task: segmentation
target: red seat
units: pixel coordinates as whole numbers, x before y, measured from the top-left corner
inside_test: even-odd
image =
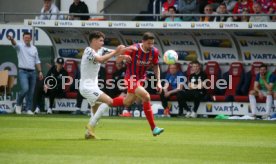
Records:
[[[72,60],[66,60],[64,65],[64,69],[68,72],[68,75],[73,79],[71,80],[75,80],[75,77],[78,70],[78,63],[76,61]],[[65,88],[65,94],[67,98],[76,98],[77,96],[77,91],[70,91],[70,86],[72,85],[66,85]]]
[[[227,99],[231,97],[236,95],[236,92],[239,88],[239,86],[241,82],[243,77],[244,69],[242,64],[238,62],[233,62],[230,66],[228,73],[230,79],[231,76],[232,78],[232,86],[229,86],[230,82],[231,82],[229,78],[227,88],[224,95],[225,96],[214,96],[214,101],[221,101],[219,102],[227,101]],[[231,101],[233,101],[232,99]]]
[[[212,75],[214,79],[214,81],[215,85],[220,76],[221,72],[221,70],[219,64],[215,61],[208,61],[208,63],[206,65],[205,72],[207,76],[207,78],[211,80]],[[211,88],[207,90],[207,93],[211,95],[215,95],[215,88]],[[208,83],[205,84],[208,86],[210,86],[210,84]]]
[[[109,61],[105,64],[106,74],[106,79],[112,79],[112,76],[114,72],[115,72],[117,68],[116,67],[116,62],[114,61]]]
[[[251,66],[250,74],[249,89],[248,91],[253,90],[254,86],[254,81],[255,83],[256,76],[259,72],[259,68],[261,64],[264,64],[261,62],[254,62]],[[248,95],[246,96],[235,96],[235,101],[238,102],[249,102],[249,98]],[[265,99],[261,99],[257,98],[258,103],[259,102],[261,102],[265,101]]]

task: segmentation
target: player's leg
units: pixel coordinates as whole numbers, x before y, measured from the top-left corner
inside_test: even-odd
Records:
[[[266,112],[265,117],[267,117],[271,114],[270,113],[272,106],[273,100],[273,96],[271,91],[267,91],[266,94]]]
[[[143,104],[143,109],[149,124],[150,124],[150,126],[154,136],[161,134],[164,130],[165,129],[156,127],[154,120],[154,117],[152,111],[150,100],[150,96],[149,94],[142,86],[138,86],[135,91],[135,95],[141,99]]]
[[[256,101],[256,97],[254,97],[258,94],[257,93],[255,90],[251,90],[249,93],[249,98],[250,106],[253,118],[254,116],[255,118],[256,112],[256,103],[257,105]]]
[[[274,99],[274,108],[276,111],[276,91],[274,91],[274,97],[273,95]]]

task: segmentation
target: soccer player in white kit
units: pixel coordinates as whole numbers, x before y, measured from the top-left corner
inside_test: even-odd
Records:
[[[89,36],[90,46],[85,49],[82,57],[81,64],[81,76],[79,90],[82,96],[85,97],[90,104],[92,108],[98,107],[98,109],[95,113],[93,117],[91,117],[89,122],[86,128],[87,130],[85,134],[86,139],[96,139],[95,133],[95,129],[97,122],[103,114],[113,103],[113,99],[100,90],[98,86],[98,73],[100,69],[100,65],[110,59],[111,57],[122,54],[128,50],[134,49],[135,47],[126,47],[120,44],[115,50],[103,55],[104,50],[103,49],[104,40],[105,36],[102,32],[98,31],[93,31]],[[99,107],[94,104],[98,101],[103,103]],[[126,60],[131,60],[130,58]]]

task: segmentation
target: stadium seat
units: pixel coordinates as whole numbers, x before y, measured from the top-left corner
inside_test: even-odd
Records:
[[[114,72],[115,72],[117,68],[116,67],[116,62],[114,61],[109,61],[105,64],[106,74],[106,79],[112,79],[112,76]]]
[[[215,61],[208,61],[208,63],[206,65],[205,72],[207,76],[207,78],[211,80],[212,75],[214,78],[214,80],[215,84],[220,77],[221,79],[221,70],[219,64]],[[219,94],[218,90],[216,89],[218,88],[213,88],[215,89],[208,89],[207,92],[210,96],[211,95]],[[207,83],[207,86],[209,86],[211,85]]]
[[[229,71],[224,74],[224,78],[227,82],[227,88],[225,91],[224,96],[220,96],[220,95],[213,96],[213,100],[216,101],[222,102],[227,101],[234,101],[234,96],[239,95],[241,91],[240,92],[242,83],[243,85],[244,75],[244,69],[242,64],[238,62],[233,62],[230,66]],[[229,81],[229,76],[232,76],[232,86],[231,89],[229,85],[230,79]]]
[[[250,71],[246,73],[245,78],[245,79],[244,83],[242,87],[242,91],[243,95],[241,96],[235,96],[235,101],[238,102],[248,102],[249,100],[249,96],[248,98],[249,91],[253,89],[254,88],[254,84],[256,77],[256,76],[259,72],[259,68],[262,63],[263,65],[263,62],[255,62],[251,65],[251,69]],[[257,101],[260,102],[264,102],[265,100],[266,99],[261,99],[257,98]]]
[[[68,72],[68,76],[70,76],[73,80],[74,81],[75,81],[76,75],[79,70],[77,62],[73,60],[66,60],[64,65],[64,69]],[[70,85],[66,85],[65,88],[65,94],[66,98],[76,98],[77,96],[77,91],[75,90],[70,89],[71,86],[75,87],[74,86],[75,83],[74,82]]]

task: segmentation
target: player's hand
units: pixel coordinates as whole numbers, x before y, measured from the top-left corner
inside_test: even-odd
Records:
[[[157,84],[157,91],[160,95],[162,91],[162,86],[160,81],[158,81]]]
[[[41,72],[39,72],[39,80],[43,80],[43,73]]]
[[[164,96],[167,98],[170,96],[170,92],[165,92]]]
[[[124,55],[124,57],[123,62],[126,63],[131,63],[132,59],[130,56],[126,55]]]
[[[11,35],[7,35],[7,39],[10,41],[14,39],[13,38]]]
[[[259,91],[258,95],[260,99],[263,99],[264,97],[264,95],[260,92]]]
[[[48,87],[47,85],[44,85],[44,92],[47,93]]]

